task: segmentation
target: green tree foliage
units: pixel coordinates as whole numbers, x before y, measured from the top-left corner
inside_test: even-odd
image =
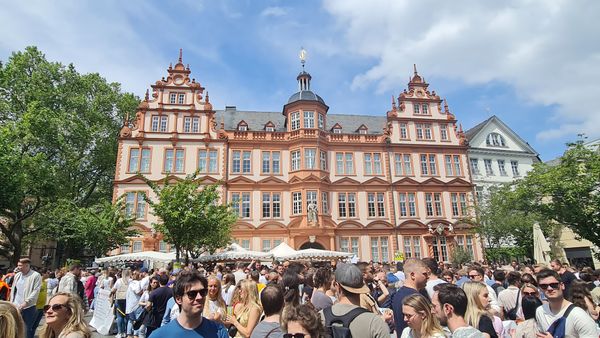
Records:
[[[203,185],[197,181],[195,174],[188,176],[183,180],[171,184],[166,177],[163,186],[147,180],[147,182],[157,197],[156,202],[146,196],[147,203],[151,206],[153,214],[159,217],[161,221],[153,224],[154,228],[165,236],[165,240],[175,246],[178,262],[183,252],[187,261],[190,256],[195,256],[203,252],[213,252],[217,249],[225,246],[231,242],[231,226],[237,221],[237,216],[232,210],[230,206],[220,203],[219,184]]]
[[[118,83],[108,83],[99,74],[79,74],[73,65],[65,66],[59,63],[47,61],[42,53],[35,47],[28,47],[22,52],[13,53],[7,62],[0,65],[0,188],[0,220],[2,235],[0,239],[0,255],[9,257],[14,264],[21,254],[23,240],[52,224],[54,220],[39,217],[55,213],[68,204],[87,209],[111,198],[117,148],[117,136],[125,114],[134,112],[138,101],[133,95],[122,93]],[[73,222],[65,222],[64,226],[70,226]]]
[[[452,252],[450,262],[455,266],[461,266],[464,264],[469,263],[473,261],[473,258],[470,252],[469,252],[462,247],[458,246],[456,246]]]

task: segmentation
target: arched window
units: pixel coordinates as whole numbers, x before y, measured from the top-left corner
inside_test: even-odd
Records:
[[[506,144],[504,139],[503,136],[497,133],[494,132],[487,135],[486,143],[488,146],[505,147],[506,147]]]

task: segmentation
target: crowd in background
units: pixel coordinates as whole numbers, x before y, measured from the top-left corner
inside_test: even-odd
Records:
[[[182,268],[147,269],[142,267],[108,268],[86,270],[76,263],[64,270],[32,269],[28,259],[21,259],[16,270],[1,277],[0,289],[0,330],[4,337],[33,338],[37,331],[39,337],[72,338],[87,338],[91,336],[90,328],[84,319],[84,313],[94,310],[98,291],[107,290],[114,307],[115,320],[114,329],[117,338],[205,337],[284,338],[329,337],[484,337],[488,338],[557,337],[599,337],[600,271],[587,268],[575,270],[557,260],[548,265],[521,265],[516,262],[501,267],[477,263],[456,267],[437,262],[431,258],[410,258],[399,264],[319,262],[275,262],[267,266],[257,262],[238,262],[235,266],[222,264],[207,266],[191,264]]]

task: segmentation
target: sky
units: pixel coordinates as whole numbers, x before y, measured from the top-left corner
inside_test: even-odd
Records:
[[[466,130],[495,114],[538,151],[543,161],[555,158],[565,151],[565,143],[578,140],[583,133],[589,141],[600,137],[600,109],[597,101],[600,91],[600,0],[584,0],[475,0],[433,1],[379,0],[268,1],[233,0],[227,1],[180,0],[164,1],[140,0],[114,0],[14,1],[0,0],[0,60],[6,62],[12,53],[33,45],[41,49],[49,60],[73,65],[82,73],[98,72],[109,81],[122,83],[122,89],[142,97],[151,84],[165,76],[168,64],[177,62],[179,48],[183,49],[183,61],[191,66],[192,76],[206,88],[215,109],[236,105],[239,110],[279,111],[297,89],[296,77],[301,68],[298,55],[302,46],[308,53],[306,69],[312,76],[311,88],[323,98],[330,108],[329,113],[383,116],[391,107],[391,99],[405,89],[415,63],[419,72],[440,96],[447,99],[450,109]]]

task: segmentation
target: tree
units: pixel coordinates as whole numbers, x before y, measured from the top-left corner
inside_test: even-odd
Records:
[[[117,147],[117,136],[125,114],[134,112],[139,100],[130,94],[122,93],[118,83],[108,83],[99,74],[79,74],[73,65],[65,66],[59,63],[47,61],[42,53],[35,47],[27,47],[24,52],[14,52],[7,62],[0,64],[0,188],[0,255],[7,256],[14,265],[21,254],[23,241],[29,236],[33,236],[54,220],[40,217],[71,202],[76,207],[87,208],[111,199]]]
[[[194,256],[206,251],[212,253],[217,249],[225,246],[231,242],[231,226],[237,221],[237,216],[232,210],[230,206],[220,203],[219,184],[203,185],[197,181],[197,175],[193,174],[178,182],[170,184],[168,177],[164,179],[165,183],[161,186],[151,181],[145,180],[157,197],[155,202],[146,195],[145,199],[152,209],[153,214],[159,217],[161,221],[153,224],[154,228],[163,234],[166,241],[175,246],[177,262],[179,261],[181,253],[185,253],[186,262],[190,255]]]

